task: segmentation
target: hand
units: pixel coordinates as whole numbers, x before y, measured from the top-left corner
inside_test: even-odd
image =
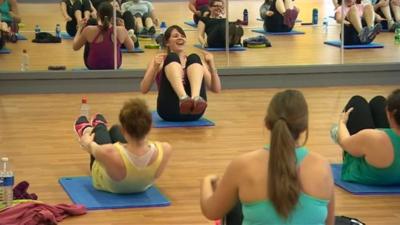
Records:
[[[345,19],[343,23],[347,25],[351,25],[352,24],[348,21],[346,20]]]
[[[124,27],[125,26],[124,21],[122,18],[116,18],[116,22],[117,26],[123,26]]]
[[[266,16],[271,16],[275,13],[272,11],[267,11],[266,14]]]
[[[213,54],[210,54],[212,53],[206,51],[202,51],[203,53],[204,58],[205,62],[209,65],[213,65],[214,63],[214,58]]]
[[[346,111],[347,112],[342,112],[340,115],[339,119],[339,123],[342,122],[343,124],[347,124],[347,123],[349,116],[349,115],[354,109],[352,106],[351,108]]]
[[[161,54],[157,54],[155,57],[154,62],[154,66],[158,68],[163,62],[167,54],[165,53],[159,53]]]
[[[90,143],[93,142],[94,138],[94,133],[89,132],[85,132],[80,138],[78,141],[79,141],[79,143],[83,148],[88,149],[89,149]]]
[[[196,11],[195,14],[195,15],[200,16],[201,16],[201,12],[200,11]]]
[[[205,181],[206,179],[209,183],[210,181],[210,184],[213,190],[215,190],[217,187],[219,183],[219,177],[217,175],[211,174],[212,175],[208,175],[205,177]]]
[[[87,23],[87,19],[83,18],[85,19],[80,20],[78,23],[78,27],[79,29],[83,29],[86,25]]]

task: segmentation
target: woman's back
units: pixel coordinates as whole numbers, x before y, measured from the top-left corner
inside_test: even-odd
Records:
[[[269,154],[268,150],[258,150],[245,155],[238,162],[243,161],[242,170],[239,176],[239,197],[242,204],[244,219],[243,224],[311,224],[324,224],[327,217],[329,200],[332,198],[333,186],[329,164],[318,155],[308,152],[306,148],[299,148],[295,150],[298,164],[298,173],[301,185],[301,191],[298,203],[302,207],[297,207],[290,213],[287,222],[276,212],[274,207],[268,196],[268,168]]]
[[[101,26],[90,26],[85,29],[88,29],[87,35],[87,39],[89,44],[90,50],[88,55],[87,64],[89,69],[114,69],[114,41],[113,28],[111,27],[104,31],[102,30]],[[122,42],[120,33],[122,33],[121,29],[117,27],[117,39],[118,37],[116,48],[117,46],[117,67],[120,68],[122,61],[122,56],[120,48]]]

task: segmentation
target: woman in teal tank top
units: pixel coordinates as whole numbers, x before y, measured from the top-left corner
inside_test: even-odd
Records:
[[[301,92],[294,90],[287,90],[277,93],[271,100],[264,120],[265,126],[270,131],[270,146],[241,155],[230,163],[221,179],[214,175],[210,175],[204,178],[201,187],[201,208],[204,215],[209,219],[214,220],[223,218],[233,209],[239,212],[236,218],[227,222],[227,224],[260,225],[283,224],[292,225],[296,224],[319,225],[334,225],[334,186],[329,163],[320,156],[307,150],[301,143],[304,138],[304,144],[308,135],[308,109],[307,104]],[[242,206],[238,207],[237,202],[241,202]]]
[[[361,96],[353,96],[349,101],[339,119],[337,134],[337,140],[339,144],[344,150],[343,156],[342,179],[346,181],[375,185],[385,185],[400,184],[400,88],[390,94],[387,100],[381,96],[377,96],[371,99],[369,103]]]
[[[1,21],[7,23],[9,27],[12,27],[12,23],[17,24],[21,21],[21,16],[20,18],[17,4],[17,1],[15,0],[0,0],[0,9]]]

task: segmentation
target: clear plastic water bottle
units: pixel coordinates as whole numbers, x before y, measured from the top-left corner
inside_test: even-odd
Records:
[[[55,36],[59,38],[61,38],[61,28],[60,24],[56,24],[55,32]]]
[[[35,25],[35,34],[37,34],[41,32],[40,26],[39,25]]]
[[[324,17],[323,21],[323,25],[324,33],[328,33],[328,28],[329,22],[328,17]]]
[[[334,123],[336,124],[333,124],[330,130],[330,136],[332,140],[335,144],[338,144],[338,124]]]
[[[246,9],[244,9],[243,14],[243,21],[242,25],[248,25],[248,10]]]
[[[23,49],[21,57],[21,71],[28,71],[29,69],[29,56],[26,49]]]
[[[12,171],[7,157],[2,157],[1,160],[1,165],[2,167],[0,171],[0,209],[6,207],[8,207],[12,205],[13,197],[14,174]]]
[[[400,43],[400,28],[396,28],[395,33],[395,44],[399,45]]]
[[[89,103],[88,105],[87,97],[82,97],[81,101],[80,114],[82,116],[87,116],[85,117],[89,118],[90,108]]]
[[[312,11],[312,24],[314,25],[318,24],[318,9],[314,8]]]

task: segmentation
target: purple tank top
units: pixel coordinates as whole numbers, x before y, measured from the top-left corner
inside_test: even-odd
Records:
[[[114,44],[112,40],[113,29],[111,26],[106,32],[100,31],[94,39],[92,43],[90,43],[90,48],[88,56],[87,65],[90,69],[103,70],[110,69],[114,69]],[[117,69],[121,66],[122,61],[122,57],[120,48],[121,44],[117,39]],[[103,41],[96,43],[96,42],[100,35],[103,35]],[[100,25],[98,29],[101,29]]]
[[[195,6],[197,10],[202,6],[206,5],[207,6],[209,1],[207,0],[196,0],[195,5]]]

